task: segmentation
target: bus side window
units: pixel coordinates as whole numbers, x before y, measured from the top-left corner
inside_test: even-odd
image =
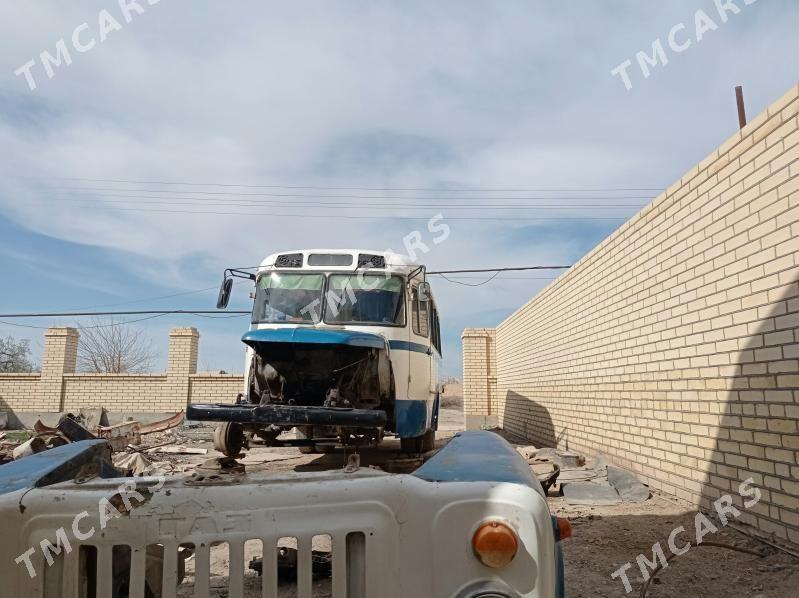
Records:
[[[433,345],[441,356],[441,345],[440,328],[440,324],[438,312],[437,307],[433,306],[432,311],[432,327],[432,333]]]
[[[415,287],[412,291],[412,326],[413,332],[417,335],[427,337],[429,334],[429,313],[428,308],[429,302],[419,302],[417,290]]]

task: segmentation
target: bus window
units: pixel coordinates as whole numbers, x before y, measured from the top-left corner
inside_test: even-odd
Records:
[[[416,335],[427,337],[429,334],[429,315],[428,308],[430,302],[419,302],[417,289],[415,287],[412,292],[412,317],[413,331]]]

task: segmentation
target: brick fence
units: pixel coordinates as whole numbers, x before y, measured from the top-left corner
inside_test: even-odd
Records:
[[[105,407],[107,411],[120,413],[175,412],[185,409],[188,402],[233,402],[244,385],[242,375],[197,373],[199,334],[195,328],[175,328],[170,331],[167,372],[154,374],[107,374],[75,373],[80,332],[73,328],[49,328],[45,334],[45,343],[40,374],[0,374],[0,411],[10,411],[19,415],[29,412],[41,413],[76,412],[82,407]]]
[[[604,453],[613,461],[638,473],[651,487],[704,507],[722,493],[736,492],[739,482],[751,477],[763,490],[763,499],[743,516],[746,522],[775,537],[799,542],[799,88],[793,88],[566,272],[497,327],[492,354],[489,330],[472,328],[464,332],[464,376],[467,414],[483,417],[495,413],[504,428],[539,445],[558,445],[591,454]],[[489,390],[496,376],[496,391]]]

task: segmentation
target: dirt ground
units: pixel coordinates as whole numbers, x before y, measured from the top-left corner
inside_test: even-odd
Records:
[[[563,497],[552,497],[548,499],[553,515],[570,518],[574,536],[563,543],[565,556],[567,588],[570,598],[614,598],[626,596],[638,596],[643,579],[634,559],[641,553],[652,560],[652,545],[659,541],[668,557],[668,537],[673,529],[681,525],[686,530],[675,543],[681,547],[686,539],[695,536],[694,512],[654,495],[646,502],[597,507],[567,505]],[[684,555],[677,557],[655,580],[648,590],[647,598],[799,598],[799,559],[787,555],[727,527],[714,534],[706,535],[704,539],[755,549],[764,549],[767,555],[763,558],[719,548],[693,548]],[[633,591],[627,595],[621,580],[611,578],[611,573],[627,562],[633,565],[627,572]]]
[[[635,560],[640,553],[652,559],[652,544],[660,541],[668,557],[667,541],[671,531],[681,524],[685,529],[677,544],[694,535],[694,512],[655,495],[644,503],[624,503],[612,506],[570,506],[553,490],[548,498],[552,514],[571,519],[574,537],[563,542],[566,566],[567,593],[570,598],[599,598],[638,597],[643,580]],[[686,554],[675,559],[657,578],[649,589],[648,598],[799,598],[799,559],[779,552],[728,527],[703,538],[764,551],[763,558],[718,548],[693,548]],[[308,471],[341,468],[345,458],[342,452],[326,455],[304,455],[294,448],[270,448],[254,445],[242,461],[250,471]],[[159,459],[168,459],[177,471],[187,471],[216,454],[211,445],[207,428],[181,430],[181,437],[189,446],[209,448],[207,455],[158,455]],[[212,596],[220,598],[227,596],[228,550],[226,545],[212,547]],[[442,409],[437,445],[441,446],[464,426],[461,405],[454,401]],[[383,466],[398,453],[398,441],[390,439],[378,448],[361,451],[361,464]],[[248,568],[245,572],[245,597],[260,596],[260,577]],[[627,573],[633,589],[628,595],[620,579],[611,579],[611,574],[628,561],[633,564]],[[187,598],[193,595],[193,558],[187,561],[187,575],[178,595]],[[314,581],[314,597],[322,598],[331,596],[329,580]],[[289,581],[279,585],[279,598],[289,598],[296,595],[296,587]],[[245,546],[245,562],[261,554],[261,547],[254,541]],[[314,541],[314,550],[328,550],[330,541],[324,536]],[[291,540],[280,544],[291,547]]]

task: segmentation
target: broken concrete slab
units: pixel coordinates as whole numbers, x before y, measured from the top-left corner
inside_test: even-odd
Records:
[[[612,487],[608,485],[595,484],[588,482],[577,482],[568,484],[563,486],[563,494],[568,504],[575,505],[602,505],[602,506],[619,504],[622,500],[618,492]]]
[[[81,407],[79,411],[79,416],[87,430],[94,430],[99,427],[108,425],[108,420],[105,409],[103,407],[93,408],[87,408]]]
[[[607,470],[608,482],[618,493],[622,500],[626,502],[642,502],[647,500],[650,496],[650,492],[648,487],[642,483],[632,474],[623,469],[614,466],[608,465]]]

